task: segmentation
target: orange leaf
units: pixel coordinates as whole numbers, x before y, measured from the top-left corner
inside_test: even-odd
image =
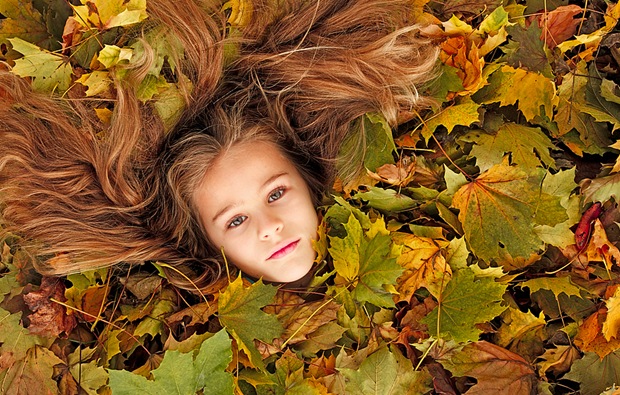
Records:
[[[620,348],[620,339],[616,338],[613,338],[609,341],[606,340],[602,332],[603,324],[607,316],[607,312],[606,309],[600,309],[585,320],[579,328],[579,331],[573,343],[584,352],[595,352],[602,360],[602,358]]]
[[[583,12],[582,8],[576,5],[570,5],[566,6],[561,6],[552,11],[541,13],[534,16],[529,19],[530,23],[536,21],[542,30],[541,38],[551,50],[559,44],[563,42],[574,35],[577,27],[581,23],[582,18],[574,19],[576,15]]]

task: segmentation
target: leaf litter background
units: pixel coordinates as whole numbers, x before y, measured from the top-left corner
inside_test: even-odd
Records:
[[[325,220],[318,249],[331,263],[309,290],[289,290],[232,277],[210,295],[182,292],[170,286],[157,272],[158,263],[75,274],[62,278],[42,278],[32,270],[33,256],[20,247],[19,237],[8,234],[2,243],[0,290],[0,392],[8,394],[132,394],[137,393],[202,394],[517,394],[620,393],[620,224],[620,142],[619,5],[598,0],[585,2],[473,0],[440,2],[417,0],[414,15],[429,25],[424,29],[441,47],[442,74],[428,92],[442,105],[426,114],[402,113],[402,125],[394,134],[376,114],[365,116],[371,152],[364,162],[369,172],[347,186],[339,184],[333,204],[323,209]],[[144,1],[97,0],[68,3],[51,0],[0,0],[0,51],[14,73],[31,80],[36,91],[63,93],[70,89],[84,97],[104,98],[96,113],[105,124],[111,113],[109,72],[140,57],[144,46],[128,38],[148,20]],[[160,44],[147,32],[159,60],[140,87],[140,99],[152,102],[167,121],[181,104],[178,86],[161,71],[175,47]],[[232,0],[222,5],[230,12],[230,29],[243,28],[251,2]]]

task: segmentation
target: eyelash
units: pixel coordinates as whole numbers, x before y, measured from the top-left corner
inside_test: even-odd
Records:
[[[286,192],[286,188],[283,186],[279,186],[270,192],[267,199],[268,203],[272,203],[282,198]],[[242,225],[246,221],[248,216],[242,215],[234,217],[228,224],[226,228],[232,229]],[[270,199],[276,195],[279,194],[279,196],[273,200]],[[234,223],[239,222],[236,224]]]

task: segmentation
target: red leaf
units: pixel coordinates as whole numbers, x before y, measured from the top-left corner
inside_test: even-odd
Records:
[[[24,295],[23,298],[28,307],[33,313],[29,315],[30,325],[28,328],[31,333],[47,336],[57,337],[62,333],[68,334],[74,329],[77,323],[74,315],[68,315],[65,307],[51,300],[54,299],[63,302],[67,301],[64,295],[65,288],[64,284],[59,278],[43,277],[39,290]]]

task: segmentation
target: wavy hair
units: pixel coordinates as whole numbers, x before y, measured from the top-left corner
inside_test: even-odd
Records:
[[[130,70],[132,85],[118,81],[113,119],[106,129],[93,117],[89,102],[46,97],[32,93],[27,84],[6,72],[0,73],[0,194],[4,207],[2,213],[7,229],[25,236],[42,255],[53,258],[38,264],[37,269],[45,274],[63,274],[126,262],[133,263],[154,260],[166,262],[167,277],[174,285],[191,290],[195,285],[206,291],[222,277],[223,267],[219,252],[209,245],[192,201],[193,191],[216,157],[234,144],[259,138],[277,143],[297,166],[318,201],[333,179],[336,156],[344,138],[350,135],[365,136],[357,119],[367,112],[380,112],[395,126],[399,111],[427,107],[430,102],[417,89],[433,77],[437,49],[405,20],[407,0],[292,0],[254,1],[252,17],[232,44],[237,46],[236,57],[224,68],[223,16],[212,5],[206,9],[189,0],[176,1],[149,0],[154,23],[182,42],[184,49],[177,62],[192,81],[193,89],[184,91],[188,106],[177,125],[167,135],[164,126],[148,105],[140,104],[135,95],[135,88],[153,60],[147,51],[141,65]]]

